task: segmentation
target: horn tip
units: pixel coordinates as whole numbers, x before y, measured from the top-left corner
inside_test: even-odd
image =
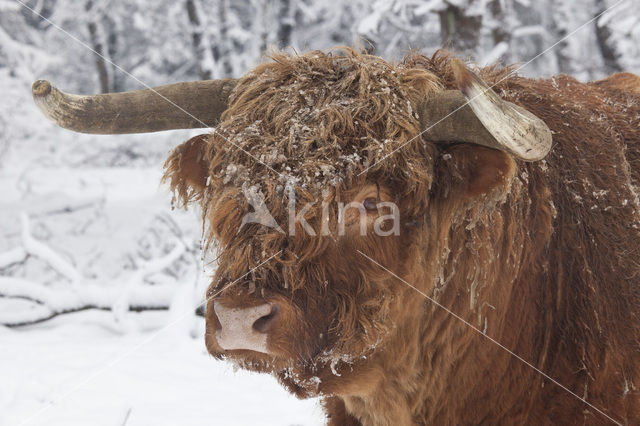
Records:
[[[52,87],[50,83],[46,80],[38,80],[33,83],[32,88],[32,95],[35,97],[44,97],[50,94],[52,89]]]

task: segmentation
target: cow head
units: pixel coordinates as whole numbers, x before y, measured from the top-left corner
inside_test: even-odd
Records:
[[[550,148],[551,136],[543,122],[519,106],[503,101],[460,62],[446,58],[450,75],[437,75],[415,58],[393,66],[379,58],[346,49],[344,54],[309,53],[301,56],[276,55],[240,79],[189,83],[130,93],[87,97],[63,94],[44,82],[34,84],[34,98],[46,115],[66,128],[93,133],[122,133],[217,125],[213,133],[197,136],[177,147],[166,162],[166,177],[181,204],[201,204],[207,247],[215,247],[217,268],[207,294],[206,348],[216,357],[231,360],[246,369],[273,373],[298,396],[358,392],[358,386],[371,386],[375,380],[375,360],[380,352],[392,353],[412,338],[409,331],[424,302],[407,283],[414,283],[419,291],[431,295],[437,280],[442,241],[446,241],[454,217],[493,207],[505,196],[515,170],[515,159],[529,161],[543,158]],[[447,79],[456,81],[459,90],[445,90]],[[360,380],[351,380],[356,371]]]

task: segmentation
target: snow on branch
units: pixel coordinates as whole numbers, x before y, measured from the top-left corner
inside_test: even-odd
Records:
[[[481,62],[486,65],[490,65],[498,61],[509,49],[509,45],[506,41],[502,41],[494,46],[484,57]]]
[[[47,246],[31,236],[28,216],[22,214],[22,246],[0,254],[0,269],[22,260],[28,255],[32,255],[42,260],[71,281],[71,286],[50,286],[19,278],[0,276],[0,297],[11,299],[21,299],[31,303],[31,309],[16,311],[0,311],[0,324],[11,327],[20,326],[42,322],[63,314],[91,309],[110,310],[118,322],[123,319],[125,312],[133,311],[169,309],[177,287],[173,284],[162,284],[150,285],[144,283],[145,278],[168,267],[185,253],[186,247],[181,241],[177,241],[173,249],[165,255],[145,262],[124,280],[124,284],[88,282],[80,284],[82,277],[76,268]]]
[[[30,225],[28,217],[25,213],[21,213],[22,231],[22,243],[26,252],[45,261],[53,268],[74,284],[79,282],[81,280],[81,276],[74,266],[68,262],[50,248],[33,237],[30,232]]]
[[[23,247],[17,247],[15,248],[3,253],[0,253],[0,269],[5,268],[15,263],[22,262],[26,258],[27,254]]]
[[[113,286],[96,284],[86,284],[71,288],[51,288],[41,284],[22,279],[10,277],[0,277],[0,297],[21,299],[26,300],[38,305],[35,309],[21,312],[0,312],[0,324],[11,327],[33,324],[48,320],[59,315],[91,309],[112,310],[114,304],[120,297],[121,289]],[[133,288],[128,296],[127,311],[158,310],[167,310],[176,290],[175,285],[165,284],[140,286]]]
[[[172,251],[160,258],[148,261],[142,264],[141,267],[134,271],[126,281],[123,287],[118,288],[119,294],[110,305],[116,322],[123,324],[127,327],[131,324],[127,323],[125,315],[131,308],[132,304],[135,300],[136,293],[142,289],[150,286],[143,286],[144,278],[155,273],[159,272],[168,267],[175,261],[179,259],[185,251],[185,245],[178,241]],[[168,299],[163,301],[163,307],[168,309],[172,300]],[[176,291],[175,286],[171,286],[171,297]]]

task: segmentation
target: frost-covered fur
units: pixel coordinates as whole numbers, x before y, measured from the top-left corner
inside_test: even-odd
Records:
[[[608,419],[483,336],[482,331],[624,425],[640,423],[640,205],[636,190],[640,177],[640,97],[621,82],[584,84],[564,75],[541,81],[508,75],[508,69],[486,68],[478,72],[502,97],[524,107],[545,121],[554,133],[554,148],[544,161],[523,164],[502,152],[466,144],[435,144],[416,137],[420,130],[414,110],[423,95],[454,87],[449,55],[441,51],[431,58],[413,54],[397,65],[347,49],[343,55],[314,52],[297,56],[278,54],[240,80],[216,134],[194,138],[176,149],[166,163],[166,175],[182,202],[198,200],[203,208],[207,240],[219,246],[218,269],[208,294],[212,295],[279,251],[277,256],[216,297],[227,305],[246,306],[277,299],[285,308],[267,343],[273,356],[244,351],[222,351],[212,334],[217,322],[213,309],[208,309],[207,347],[214,356],[229,359],[247,369],[272,373],[298,397],[322,396],[330,424],[608,424]],[[261,192],[274,217],[286,228],[287,186],[296,187],[297,201],[350,201],[362,188],[376,184],[380,198],[396,201],[402,214],[400,236],[347,235],[308,236],[300,228],[294,237],[254,224],[240,226],[248,207],[242,188]],[[374,259],[415,287],[418,292],[374,264],[358,251]],[[474,330],[418,293],[424,293],[478,329]],[[319,230],[320,207],[308,211],[309,224]],[[382,158],[382,162],[358,177],[359,172]],[[330,216],[330,229],[335,230],[336,216]]]

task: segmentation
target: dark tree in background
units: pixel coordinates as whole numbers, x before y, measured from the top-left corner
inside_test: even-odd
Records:
[[[94,60],[96,65],[98,81],[101,94],[104,93],[110,92],[109,74],[107,68],[107,63],[105,59],[105,52],[102,41],[102,37],[98,29],[98,18],[97,13],[94,7],[94,2],[90,0],[86,2],[85,10],[87,13],[87,28],[89,35],[90,44],[95,53]]]
[[[453,5],[448,5],[444,10],[439,12],[441,32],[442,44],[445,48],[464,54],[472,54],[477,51],[480,39],[480,31],[482,27],[482,15],[475,13],[468,9],[473,9],[468,4],[466,8]]]
[[[204,28],[201,21],[199,8],[195,5],[197,0],[186,0],[185,5],[189,21],[192,27],[191,32],[192,42],[195,59],[198,70],[198,75],[200,79],[212,79],[212,70],[210,66],[212,64],[207,65],[206,60],[207,54],[210,54],[207,49],[203,40],[204,34]]]
[[[612,32],[607,24],[601,24],[597,19],[594,24],[595,28],[595,34],[597,39],[597,43],[604,62],[605,72],[607,74],[623,71],[622,67],[619,62],[620,55],[616,50],[615,43],[611,42]],[[596,13],[599,15],[605,11],[607,6],[605,0],[596,0]]]
[[[280,18],[278,23],[277,40],[278,45],[282,47],[288,47],[291,43],[291,38],[294,26],[294,22],[292,4],[292,0],[279,0],[279,12],[278,14]]]

